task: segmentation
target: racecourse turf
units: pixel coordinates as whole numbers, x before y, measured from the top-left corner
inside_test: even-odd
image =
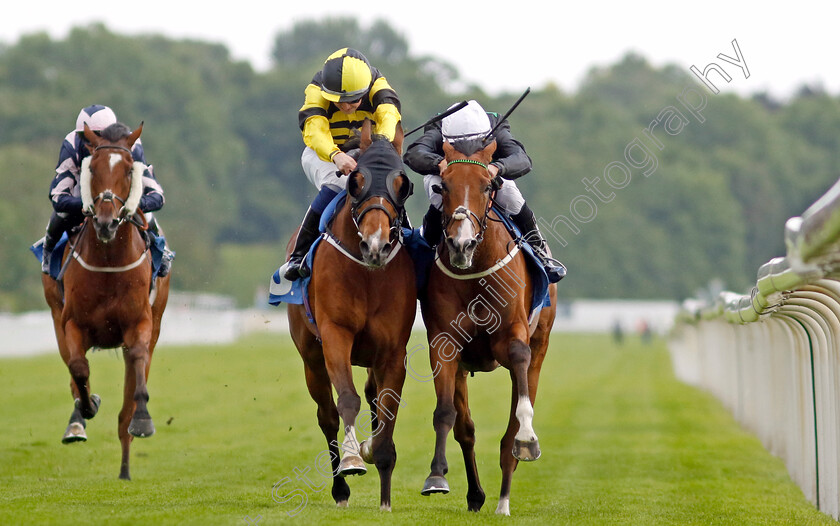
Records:
[[[158,348],[151,367],[149,408],[158,430],[155,436],[132,443],[131,482],[118,480],[120,450],[115,431],[123,380],[122,358],[115,350],[90,354],[93,391],[102,396],[101,412],[87,425],[88,442],[62,446],[60,439],[72,408],[67,370],[57,355],[0,360],[3,401],[0,412],[0,524],[231,524],[372,524],[680,524],[837,524],[808,503],[788,476],[781,461],[765,451],[758,440],[742,429],[712,396],[675,380],[663,340],[647,345],[631,337],[619,346],[605,336],[554,334],[541,376],[534,421],[543,453],[537,462],[519,465],[513,480],[510,518],[494,515],[500,483],[499,442],[507,419],[511,384],[506,370],[478,374],[469,380],[471,407],[477,430],[476,456],[487,502],[479,514],[466,510],[466,482],[460,449],[450,434],[448,448],[450,495],[420,496],[435,442],[431,419],[435,401],[432,383],[407,377],[396,426],[397,463],[393,478],[392,513],[379,511],[379,479],[373,466],[365,476],[348,478],[352,493],[348,508],[337,509],[315,466],[326,444],[316,423],[315,407],[306,390],[299,356],[287,336],[260,334],[230,345]],[[429,374],[428,357],[419,352],[412,363],[417,373]],[[424,345],[423,335],[417,333],[409,346]],[[358,369],[357,386],[361,394],[363,370]],[[310,485],[297,475],[304,472]]]

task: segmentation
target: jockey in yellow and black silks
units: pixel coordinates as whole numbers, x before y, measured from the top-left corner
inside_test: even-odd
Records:
[[[401,119],[399,97],[378,69],[372,66],[361,52],[351,48],[344,48],[336,51],[327,58],[322,69],[316,73],[305,89],[305,101],[299,111],[299,124],[305,146],[301,159],[302,168],[307,177],[319,191],[305,215],[283,276],[290,281],[308,275],[309,270],[302,266],[303,259],[312,243],[317,237],[320,218],[327,205],[346,186],[342,177],[355,169],[356,161],[348,152],[359,146],[355,138],[365,119],[370,119],[374,126],[373,132],[393,140],[396,128]]]

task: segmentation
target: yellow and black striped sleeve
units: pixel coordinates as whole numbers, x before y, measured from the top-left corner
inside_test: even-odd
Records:
[[[340,151],[333,138],[328,115],[329,107],[331,103],[321,96],[321,89],[319,85],[313,82],[308,85],[305,90],[305,101],[299,112],[299,123],[305,145],[313,149],[322,160],[330,161],[333,156]]]
[[[376,71],[375,79],[373,82],[369,95],[370,101],[374,109],[373,115],[373,119],[376,124],[375,133],[383,135],[387,137],[389,141],[393,141],[395,133],[396,126],[401,119],[399,98],[384,76],[382,76]]]

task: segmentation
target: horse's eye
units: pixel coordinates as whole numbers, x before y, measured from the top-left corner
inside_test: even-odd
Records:
[[[487,185],[484,189],[484,193],[486,194],[490,194],[492,190],[492,185]]]

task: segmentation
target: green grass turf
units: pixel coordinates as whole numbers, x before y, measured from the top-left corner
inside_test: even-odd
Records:
[[[123,369],[121,356],[111,350],[90,355],[94,391],[103,397],[99,415],[88,423],[89,442],[62,446],[60,439],[73,405],[68,390],[69,376],[58,355],[0,361],[0,382],[4,393],[0,419],[0,524],[245,524],[261,515],[260,526],[288,521],[309,524],[451,524],[837,524],[808,503],[788,476],[781,461],[767,453],[710,395],[675,381],[663,342],[647,346],[631,339],[619,348],[606,337],[554,334],[542,375],[533,421],[544,453],[538,462],[519,465],[513,480],[510,519],[494,515],[500,483],[498,442],[504,430],[510,397],[510,380],[505,370],[479,374],[469,380],[472,413],[477,427],[476,455],[487,502],[479,514],[466,512],[466,482],[461,452],[450,433],[448,448],[450,495],[423,497],[418,493],[428,472],[434,441],[431,419],[435,401],[433,385],[407,377],[395,434],[398,459],[393,481],[391,514],[378,510],[378,477],[373,466],[366,476],[348,478],[352,493],[348,509],[336,509],[327,488],[317,491],[296,480],[295,470],[309,470],[310,481],[317,484],[316,457],[326,448],[305,386],[298,354],[286,336],[256,335],[233,345],[158,349],[151,367],[149,408],[158,429],[154,437],[133,441],[130,482],[117,480],[120,456],[115,424],[121,400]],[[290,480],[275,493],[280,498],[296,487],[308,500],[293,518],[287,515],[300,501],[279,503],[272,499],[272,486],[286,477]],[[425,352],[412,363],[420,373],[430,373]],[[423,334],[416,334],[409,345],[424,344]],[[361,395],[363,370],[358,369],[357,386]]]

